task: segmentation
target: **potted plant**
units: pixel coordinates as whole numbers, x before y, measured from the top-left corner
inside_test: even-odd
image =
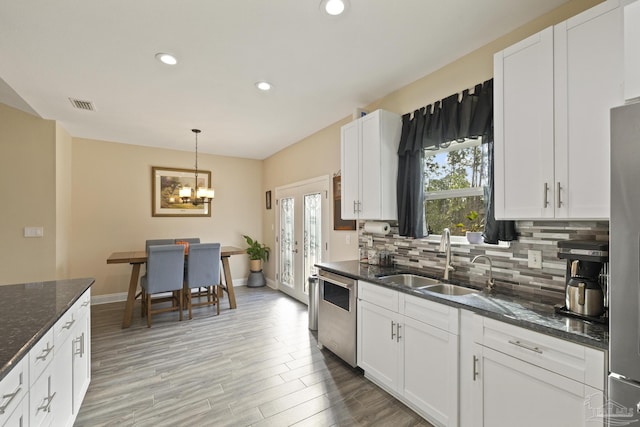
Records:
[[[250,270],[253,272],[258,272],[262,270],[262,262],[265,262],[269,260],[270,248],[262,244],[257,241],[246,235],[243,235],[246,241],[249,246],[246,251],[249,256],[250,262]]]
[[[469,222],[465,225],[464,223],[460,223],[456,224],[456,226],[466,233],[466,237],[469,243],[475,244],[479,244],[483,243],[483,236],[482,238],[484,224],[477,211],[472,210],[465,217]]]

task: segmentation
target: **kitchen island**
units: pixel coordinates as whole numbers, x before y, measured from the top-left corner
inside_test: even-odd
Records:
[[[90,381],[90,288],[94,281],[91,277],[0,286],[0,320],[3,332],[0,341],[0,393],[3,397],[1,404],[0,425],[70,425],[74,420]]]

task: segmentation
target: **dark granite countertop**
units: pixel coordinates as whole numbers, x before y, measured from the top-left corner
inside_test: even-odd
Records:
[[[543,299],[531,299],[508,293],[479,291],[478,293],[460,296],[452,296],[423,291],[386,283],[377,279],[381,276],[405,272],[406,269],[391,267],[386,268],[373,265],[363,264],[356,260],[352,261],[328,262],[316,264],[321,269],[394,289],[412,295],[451,306],[472,311],[481,315],[535,331],[599,349],[608,350],[609,333],[607,325],[592,322],[556,314],[552,303]]]
[[[11,370],[13,366],[23,358],[33,346],[77,300],[94,282],[93,278],[74,279],[0,286],[0,343],[0,381]]]

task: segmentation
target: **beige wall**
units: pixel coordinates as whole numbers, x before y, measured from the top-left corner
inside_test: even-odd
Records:
[[[0,103],[0,182],[2,182],[2,208],[0,212],[0,284],[6,284],[50,280],[56,277],[56,177],[55,173],[56,139],[55,122],[41,119]],[[40,238],[25,238],[23,233],[26,226],[44,227],[44,236]]]
[[[59,125],[61,124],[56,123],[56,153],[55,160],[56,170],[55,174],[56,178],[56,243],[56,273],[55,277],[59,279],[69,277],[69,273],[71,237],[71,219],[72,197],[71,191],[72,185],[72,139],[70,134]]]
[[[503,37],[400,89],[365,107],[369,111],[381,108],[401,114],[409,112],[450,95],[471,87],[493,77],[493,54],[549,26],[562,21],[601,2],[603,0],[575,0],[519,28]],[[277,153],[264,161],[264,190],[325,174],[331,175],[340,169],[340,127],[351,120],[350,116]],[[356,259],[358,255],[357,232],[333,231],[330,237],[331,260]],[[265,244],[275,248],[275,240],[272,225],[275,221],[275,210],[270,210],[263,215],[264,235]],[[275,272],[271,265],[265,270],[269,278],[275,278]],[[351,235],[351,244],[346,243],[347,234]]]
[[[144,249],[144,240],[156,238],[200,237],[202,242],[220,242],[224,245],[246,246],[241,234],[247,234],[257,237],[262,235],[261,212],[264,208],[262,188],[262,161],[199,154],[199,169],[212,171],[212,183],[216,192],[211,217],[181,218],[151,217],[151,167],[155,166],[193,168],[195,153],[73,138],[73,177],[71,273],[72,277],[91,276],[97,278],[92,292],[96,295],[126,292],[131,269],[129,265],[106,265],[105,261],[111,252]],[[233,279],[245,279],[248,273],[248,258],[243,255],[230,257]]]

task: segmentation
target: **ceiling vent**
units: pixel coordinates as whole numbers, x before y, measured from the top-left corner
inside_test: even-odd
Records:
[[[95,111],[93,104],[89,101],[80,100],[72,98],[69,98],[69,99],[74,107],[78,109],[91,111]]]

